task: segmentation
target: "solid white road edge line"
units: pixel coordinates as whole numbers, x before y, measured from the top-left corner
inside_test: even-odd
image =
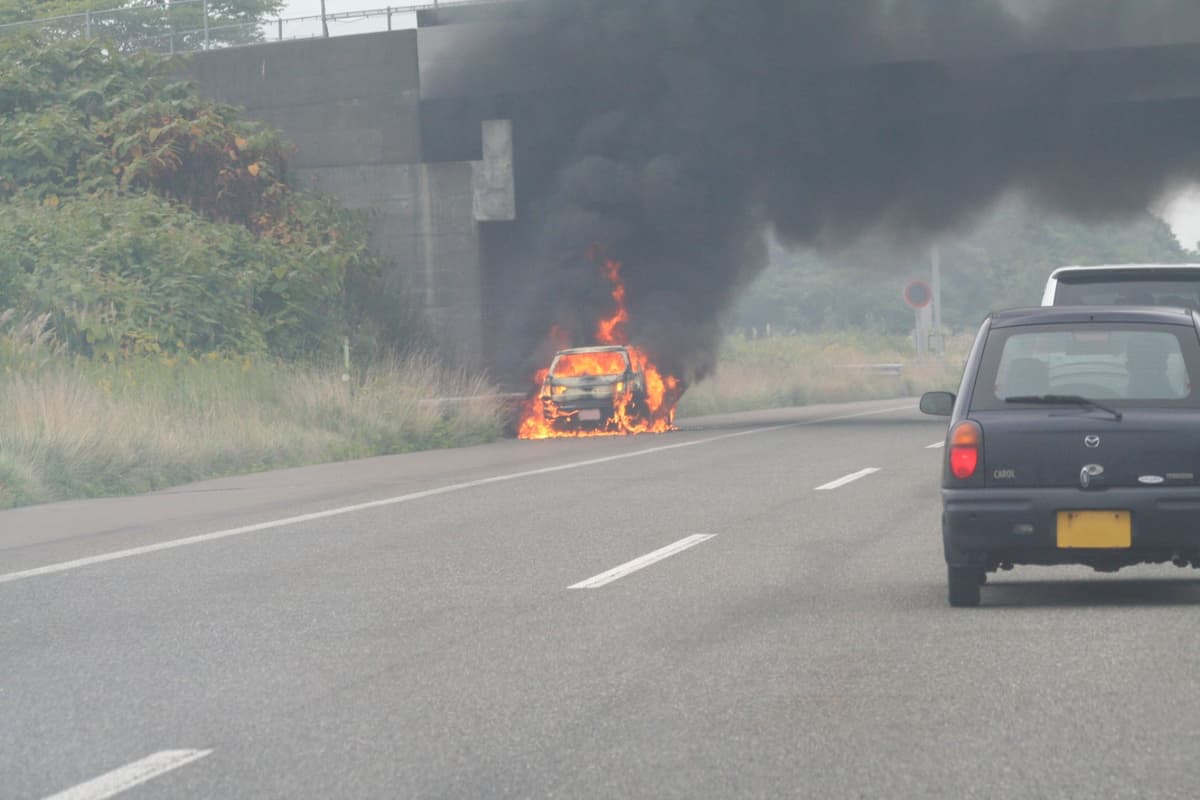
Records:
[[[571,589],[581,589],[598,588],[710,539],[714,538],[715,534],[695,534],[637,558],[580,582],[566,588]]]
[[[96,778],[53,795],[45,800],[104,800],[148,781],[163,774],[209,755],[213,751],[184,749],[159,751],[144,758],[113,770]]]
[[[932,449],[943,448],[945,445],[945,441],[941,440],[926,446],[925,449]]]
[[[838,488],[864,477],[879,471],[879,468],[869,467],[842,477],[828,483],[815,487],[816,491],[830,490]]]
[[[819,418],[736,432],[560,465],[489,477],[388,498],[279,519],[91,556],[0,575],[0,584],[72,570],[92,565],[225,538],[287,526],[406,502],[512,480],[575,469],[734,438],[826,422],[912,410],[911,404],[883,409]]]

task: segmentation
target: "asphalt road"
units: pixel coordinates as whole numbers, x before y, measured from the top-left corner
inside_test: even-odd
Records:
[[[1200,639],[1195,635],[1200,581],[1175,567],[1147,567],[1103,577],[1082,569],[1018,568],[987,585],[980,609],[951,609],[946,605],[937,490],[942,424],[915,412],[914,401],[890,401],[695,420],[662,437],[499,444],[214,481],[145,497],[51,505],[0,513],[0,798],[132,798],[464,797],[1181,797],[1200,794]]]

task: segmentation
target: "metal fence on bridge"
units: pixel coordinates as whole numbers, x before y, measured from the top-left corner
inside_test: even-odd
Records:
[[[94,38],[112,40],[124,51],[149,51],[172,54],[297,39],[328,37],[416,27],[417,12],[457,6],[480,5],[504,0],[430,0],[426,2],[364,10],[345,11],[231,24],[210,13],[209,0],[172,0],[160,3],[152,0],[148,4],[0,24],[0,35],[27,32],[38,32],[56,39]]]

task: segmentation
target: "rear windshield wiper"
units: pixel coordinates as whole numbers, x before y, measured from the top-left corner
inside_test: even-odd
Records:
[[[1085,397],[1076,395],[1043,394],[1045,395],[1030,395],[1012,396],[1004,398],[1006,403],[1017,403],[1055,405],[1077,405],[1106,412],[1112,415],[1116,421],[1120,421],[1123,416],[1122,412]]]

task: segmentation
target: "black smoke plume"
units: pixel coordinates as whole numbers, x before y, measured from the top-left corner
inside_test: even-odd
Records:
[[[1200,175],[1200,44],[1200,1],[1186,0],[532,0],[497,7],[503,26],[482,28],[451,51],[454,63],[434,75],[428,91],[469,109],[468,97],[490,96],[474,113],[513,118],[519,222],[487,233],[495,361],[506,371],[525,376],[543,355],[537,348],[552,323],[571,330],[578,345],[586,342],[595,318],[609,309],[608,287],[585,254],[595,244],[624,263],[633,337],[669,370],[694,381],[713,368],[722,314],[765,263],[764,232],[771,230],[786,243],[834,248],[881,229],[910,244],[962,226],[1006,192],[1018,189],[1058,213],[1103,218],[1141,212],[1171,185]]]

